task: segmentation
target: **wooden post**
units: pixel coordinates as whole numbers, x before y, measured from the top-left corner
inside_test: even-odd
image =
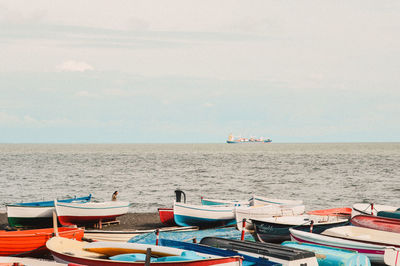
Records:
[[[155,234],[156,232],[156,244],[154,245],[158,245],[159,243],[159,231],[160,233],[159,229],[156,229]]]
[[[243,218],[242,223],[242,228],[241,237],[241,241],[245,240],[244,239],[245,233],[246,222],[246,218]]]
[[[143,265],[147,266],[150,266],[151,254],[151,248],[147,248],[146,253],[145,264]]]
[[[57,237],[59,236],[58,229],[58,224],[57,215],[55,210],[53,210],[53,225],[55,237],[56,235]]]

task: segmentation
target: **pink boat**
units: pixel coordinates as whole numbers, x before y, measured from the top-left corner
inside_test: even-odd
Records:
[[[101,221],[106,221],[113,220],[117,217],[123,215],[127,213],[130,205],[129,202],[117,201],[113,201],[100,203],[92,202],[82,204],[74,203],[63,203],[55,201],[54,203],[59,222],[63,225],[76,225],[93,224],[98,223]]]
[[[356,226],[385,231],[391,232],[400,233],[400,219],[388,218],[376,216],[366,215],[356,215],[350,220],[351,224]]]

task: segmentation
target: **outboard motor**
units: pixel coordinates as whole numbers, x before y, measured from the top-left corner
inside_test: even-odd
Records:
[[[182,194],[184,198],[184,203],[186,203],[186,196],[184,192],[182,190],[178,189],[176,191],[175,189],[176,201],[177,202],[181,202],[182,198]]]

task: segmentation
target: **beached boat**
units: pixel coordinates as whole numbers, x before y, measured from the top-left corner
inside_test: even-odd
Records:
[[[224,205],[243,206],[247,206],[249,205],[249,201],[244,201],[246,200],[241,201],[233,200],[229,200],[213,199],[201,197],[201,204],[204,205]]]
[[[53,222],[52,218],[54,209],[54,200],[50,201],[28,202],[23,203],[7,204],[6,207],[8,222],[11,227],[16,227],[33,226],[38,228],[41,227],[51,227]],[[68,203],[85,203],[91,201],[91,195],[83,197],[77,197],[59,200],[59,202]]]
[[[236,223],[238,230],[242,230],[243,223],[243,219],[245,219],[245,230],[254,230],[253,224],[251,219],[260,219],[273,217],[278,216],[293,216],[303,214],[305,210],[305,205],[288,206],[290,205],[275,205],[269,204],[271,205],[265,205],[242,207],[236,207],[234,210],[235,215]]]
[[[140,235],[152,233],[156,232],[157,229],[159,232],[164,232],[191,231],[195,231],[199,229],[198,227],[194,226],[186,227],[182,227],[177,226],[173,227],[163,227],[156,229],[136,230],[113,231],[107,230],[84,230],[84,237],[93,241],[109,241],[122,242],[126,242],[132,238]]]
[[[388,205],[384,205],[369,203],[357,203],[352,206],[352,212],[351,217],[362,214],[365,215],[373,215],[377,216],[378,212],[385,211],[393,212],[399,209],[399,207],[390,206]]]
[[[300,200],[287,200],[279,199],[264,197],[254,195],[250,198],[249,202],[251,206],[264,205],[286,205],[293,206],[302,205],[304,201]]]
[[[291,237],[293,241],[302,242],[333,247],[338,248],[342,248],[356,251],[369,257],[370,261],[373,263],[383,263],[385,250],[388,247],[400,247],[400,234],[389,232],[354,226],[342,226],[328,229],[319,234],[301,231],[294,229],[290,229]]]
[[[353,208],[344,207],[342,208],[337,208],[325,209],[309,211],[308,210],[307,214],[314,215],[322,215],[337,216],[341,216],[349,218],[351,217],[352,209]]]
[[[296,266],[306,265],[309,266],[318,265],[314,252],[307,251],[270,243],[258,243],[246,241],[231,240],[222,238],[212,237],[202,238],[201,245],[202,245],[237,252],[242,256],[244,256],[245,262],[248,260],[246,256],[258,259],[270,261],[275,263],[279,263],[279,265]],[[255,265],[258,265],[257,261]]]
[[[212,236],[215,237],[219,237],[229,239],[233,239],[240,240],[242,237],[242,233],[233,227],[225,227],[223,228],[216,228],[200,230],[190,231],[183,231],[159,232],[158,239],[169,239],[171,240],[197,242],[201,241],[203,238]],[[157,236],[156,232],[151,232],[151,233],[139,235],[134,237],[128,241],[132,243],[155,244],[157,241]],[[254,240],[250,233],[245,232],[244,237],[245,240]]]
[[[158,208],[159,218],[160,216],[160,221],[164,224],[168,226],[175,226],[176,224],[174,220],[174,215],[173,208]]]
[[[297,216],[288,216],[276,217],[260,219],[252,219],[254,227],[254,235],[256,240],[260,242],[269,242],[280,243],[287,240],[290,240],[290,235],[289,228],[296,228],[297,230],[308,231],[313,230],[311,232],[320,233],[326,229],[334,227],[346,225],[349,223],[348,219],[335,216],[304,215],[299,215]]]
[[[55,201],[55,207],[59,222],[63,225],[79,225],[99,223],[101,221],[112,220],[119,216],[123,215],[127,213],[130,205],[129,202],[119,201],[114,201],[98,203],[92,202],[82,204],[72,203],[64,203]]]
[[[233,210],[235,206],[217,205],[195,205],[187,204],[179,202],[174,202],[174,219],[176,224],[180,226],[193,226],[206,227],[217,226],[234,225],[236,222]]]
[[[358,254],[360,253],[354,251],[338,248],[329,247],[325,246],[306,243],[301,243],[288,241],[284,241],[281,245],[288,247],[310,251],[315,253],[319,266],[344,266],[342,265],[351,266],[370,266],[371,264],[369,258],[363,254]]]
[[[41,253],[46,250],[45,245],[47,240],[54,236],[54,228],[47,228],[43,229],[24,230],[18,231],[8,231],[0,230],[0,256],[25,256],[37,254]],[[66,228],[62,227],[58,229],[59,235],[66,238],[73,238],[78,240],[82,239],[85,230],[78,228]]]
[[[391,232],[400,233],[400,219],[396,219],[383,217],[367,215],[358,215],[353,217],[350,221],[351,225],[358,226],[373,229]]]
[[[400,266],[400,248],[391,247],[387,247],[385,250],[384,258],[384,262],[386,265],[395,266]]]
[[[395,210],[397,211],[379,211],[377,214],[377,216],[382,217],[397,219],[400,219],[400,209]]]
[[[57,262],[74,263],[81,265],[94,266],[117,266],[122,265],[126,266],[133,265],[146,265],[146,259],[150,260],[150,265],[162,265],[200,266],[213,265],[236,266],[242,265],[242,259],[238,256],[232,257],[210,256],[212,255],[188,252],[185,250],[152,245],[143,245],[132,243],[100,242],[87,243],[58,237],[54,237],[47,242],[46,246],[51,252],[54,258]],[[155,258],[145,257],[148,249]]]
[[[268,143],[272,142],[272,140],[268,138],[262,138],[264,137],[259,138],[255,138],[253,137],[249,138],[245,138],[239,137],[235,138],[232,134],[228,136],[228,140],[226,141],[228,144],[243,143]]]

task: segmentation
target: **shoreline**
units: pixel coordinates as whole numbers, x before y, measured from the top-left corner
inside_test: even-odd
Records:
[[[153,229],[157,228],[166,227],[165,225],[161,223],[158,213],[153,212],[151,213],[128,213],[117,218],[118,221],[120,221],[120,224],[105,225],[101,230],[130,230],[149,229]],[[8,227],[7,213],[3,212],[0,212],[0,229],[3,230]]]

